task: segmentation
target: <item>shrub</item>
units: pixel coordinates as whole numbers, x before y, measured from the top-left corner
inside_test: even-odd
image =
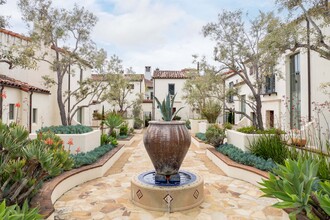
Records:
[[[233,127],[233,125],[231,123],[227,122],[223,124],[224,129],[228,130],[226,129],[232,129]]]
[[[101,146],[104,145],[111,144],[115,146],[117,146],[118,142],[116,137],[110,136],[106,134],[102,134],[101,137]]]
[[[38,138],[34,140],[28,140],[28,132],[23,127],[13,124],[9,125],[1,124],[0,122],[0,177],[1,199],[6,199],[9,205],[16,203],[20,205],[24,202],[23,201],[30,198],[37,190],[44,180],[52,176],[59,175],[62,171],[71,169],[73,164],[68,152],[64,150],[62,142],[55,134],[46,132],[42,134],[38,134]]]
[[[39,213],[38,215],[38,210],[39,209],[35,208],[32,209],[28,207],[28,203],[26,200],[24,203],[21,209],[17,204],[15,204],[10,206],[6,206],[6,200],[3,200],[0,204],[0,219],[4,219],[5,220],[9,219],[26,220],[34,220],[43,219],[41,215]]]
[[[133,128],[136,129],[141,129],[143,124],[143,120],[142,120],[139,118],[134,118],[134,123]]]
[[[280,135],[273,135],[265,134],[263,135],[252,142],[249,147],[250,152],[265,159],[271,158],[274,162],[281,164],[284,164],[285,158],[286,160],[289,156],[289,151],[287,147],[285,142],[282,139]]]
[[[94,130],[90,127],[82,125],[74,125],[64,126],[60,125],[62,126],[56,126],[44,127],[37,131],[37,133],[41,132],[45,132],[50,131],[56,134],[80,134],[87,133],[92,131]]]
[[[285,132],[281,130],[276,128],[272,128],[264,130],[258,130],[256,127],[252,126],[245,126],[247,127],[238,128],[237,131],[240,132],[248,134],[279,134],[277,135],[281,134],[285,134]]]
[[[127,136],[128,134],[128,129],[129,131],[128,124],[126,123],[122,123],[119,129],[120,129],[119,135],[122,136]]]
[[[225,133],[223,129],[222,129],[217,125],[212,125],[210,126],[209,126],[205,134],[205,136],[207,140],[207,142],[211,144],[212,146],[216,147],[222,144],[223,144],[224,139],[225,137]]]
[[[204,107],[202,107],[201,111],[201,115],[206,118],[209,123],[215,123],[218,117],[222,110],[222,109],[221,105],[217,102],[210,100],[207,102],[206,102]]]
[[[112,134],[115,128],[118,128],[123,122],[124,121],[121,115],[114,113],[110,113],[106,118],[104,121],[104,124],[109,127],[109,135],[113,135]]]
[[[274,174],[271,173],[268,180],[263,179],[261,184],[264,188],[260,189],[265,193],[264,196],[282,200],[272,206],[283,209],[290,210],[289,215],[290,219],[328,219],[330,212],[329,203],[330,205],[330,182],[325,181],[324,183],[320,182],[317,176],[319,165],[319,163],[311,158],[307,158],[299,157],[298,160],[286,160],[284,165],[279,165],[277,169],[274,169]]]
[[[72,158],[74,162],[74,168],[78,168],[82,166],[91,164],[95,163],[98,159],[111,150],[117,146],[111,144],[107,144],[96,148],[93,150],[85,153],[81,153],[73,155],[71,155]]]
[[[215,149],[219,152],[227,156],[234,161],[244,165],[252,166],[261,170],[268,171],[272,171],[276,166],[276,164],[270,159],[266,160],[262,158],[247,152],[245,152],[238,148],[230,144],[224,144]]]
[[[200,140],[206,142],[207,140],[205,135],[206,134],[202,133],[199,132],[194,135]]]

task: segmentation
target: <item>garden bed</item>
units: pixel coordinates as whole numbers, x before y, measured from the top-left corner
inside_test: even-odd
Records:
[[[193,135],[190,137],[192,137],[191,140],[192,143],[199,148],[204,149],[209,148],[213,147],[212,146],[199,139]]]
[[[259,137],[263,135],[261,134],[248,134],[240,132],[233,130],[227,130],[226,134],[227,136],[227,143],[230,144],[231,144],[239,148],[244,151],[248,151],[248,150],[250,143],[251,143]]]
[[[118,144],[129,145],[131,145],[135,140],[135,136],[133,135],[129,135],[128,137],[124,138],[117,138]]]
[[[125,150],[124,145],[120,145],[115,148],[107,153],[96,162],[96,163],[68,171],[43,184],[37,195],[32,199],[31,204],[32,207],[39,207],[39,213],[43,215],[45,219],[49,217],[54,211],[54,207],[53,205],[57,200],[60,197],[66,192],[74,187],[83,183],[103,176],[114,163],[118,160]]]
[[[79,134],[55,134],[58,136],[62,139],[66,150],[69,150],[69,145],[67,144],[71,138],[73,145],[70,146],[70,149],[71,153],[76,152],[76,151],[78,147],[80,148],[80,152],[87,152],[92,150],[99,146],[100,146],[100,139],[101,131],[99,130],[94,130],[92,131],[87,133]],[[30,139],[34,139],[38,137],[36,133],[32,133],[29,135]]]
[[[219,152],[214,148],[209,148],[206,150],[206,154],[208,158],[224,172],[227,176],[246,181],[259,187],[261,186],[257,183],[260,182],[264,178],[268,178],[268,172],[259,170],[259,169],[253,167],[240,164],[233,161]]]

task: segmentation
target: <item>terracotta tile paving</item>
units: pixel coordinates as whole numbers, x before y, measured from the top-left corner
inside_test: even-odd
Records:
[[[151,211],[135,206],[130,200],[130,182],[133,176],[139,173],[153,169],[151,162],[144,148],[142,140],[142,134],[138,134],[139,139],[130,146],[126,146],[126,150],[119,160],[110,168],[104,177],[96,179],[80,185],[67,192],[54,204],[55,210],[54,215],[54,219],[68,219],[72,220],[87,219],[92,219],[96,220],[105,219],[131,219],[135,220],[162,219],[180,220],[185,219],[222,219],[227,220],[262,219],[280,220],[289,218],[285,212],[270,206],[277,200],[260,197],[262,193],[257,187],[249,183],[228,177],[206,157],[205,150],[199,149],[193,145],[190,148],[182,165],[181,169],[196,172],[204,178],[204,202],[198,207],[185,211],[172,213]]]

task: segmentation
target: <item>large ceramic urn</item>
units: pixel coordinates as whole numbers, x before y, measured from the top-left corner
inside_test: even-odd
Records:
[[[185,121],[150,121],[147,130],[144,135],[144,144],[147,152],[152,162],[156,172],[159,175],[170,176],[178,173],[179,169],[188,150],[190,146],[191,141],[191,137],[188,130],[185,125]]]

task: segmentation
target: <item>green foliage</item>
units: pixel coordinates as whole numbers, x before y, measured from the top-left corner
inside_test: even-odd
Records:
[[[191,127],[191,123],[190,120],[186,120],[186,124],[185,124],[188,130],[189,129],[190,131]]]
[[[93,150],[85,153],[83,152],[78,154],[72,155],[71,156],[74,162],[74,168],[78,168],[82,166],[91,164],[95,163],[98,159],[108,152],[115,148],[116,146],[111,144],[107,144],[96,148]]]
[[[322,203],[321,209],[317,208],[319,202],[313,191],[313,188],[318,185],[319,179],[318,181],[317,175],[319,163],[311,158],[307,158],[299,157],[298,160],[292,160],[288,159],[285,161],[285,165],[278,165],[278,168],[273,170],[274,174],[270,174],[269,180],[264,180],[259,184],[264,187],[260,189],[265,193],[264,196],[269,197],[274,197],[282,200],[272,206],[283,209],[292,209],[293,211],[289,214],[290,218],[295,219],[297,216],[302,215],[306,216],[311,219],[325,218],[327,215],[322,207],[326,207],[327,212],[329,209],[329,183],[321,184],[322,189],[320,193],[326,193],[324,194],[315,193],[320,196]]]
[[[173,120],[173,119],[176,115],[183,107],[180,108],[173,113],[173,107],[176,94],[174,95],[172,99],[171,98],[169,93],[165,99],[164,99],[162,103],[155,97],[155,99],[163,117],[164,122],[165,121],[169,121]]]
[[[124,121],[121,115],[114,113],[110,113],[106,118],[104,121],[104,124],[109,127],[109,134],[113,134],[111,133],[115,130],[114,129],[119,127]]]
[[[285,134],[285,132],[279,129],[273,128],[262,130],[260,130],[253,126],[245,126],[247,127],[238,128],[237,131],[242,133],[251,134]]]
[[[253,154],[246,152],[245,152],[238,148],[232,145],[228,144],[224,144],[215,149],[219,152],[227,156],[234,161],[244,165],[252,166],[258,169],[266,171],[272,171],[276,165],[271,159],[266,160]]]
[[[117,138],[110,135],[104,134],[102,134],[101,137],[101,146],[109,144],[113,144],[111,145],[117,146],[118,144]]]
[[[24,203],[21,209],[17,204],[15,204],[10,206],[6,206],[6,200],[3,200],[0,204],[0,219],[9,220],[34,220],[43,219],[41,215],[39,214],[38,213],[38,209],[36,208],[31,209],[28,207],[28,203],[26,200]]]
[[[330,181],[325,181],[320,183],[321,190],[315,194],[319,202],[321,207],[326,213],[326,214],[330,216]]]
[[[232,129],[233,127],[233,125],[231,123],[227,122],[223,124],[224,129],[228,130],[226,129]]]
[[[205,133],[201,133],[199,132],[194,135],[200,140],[203,141],[205,141],[206,143],[207,139],[205,135]]]
[[[94,130],[90,127],[82,125],[74,125],[64,126],[60,125],[62,126],[54,126],[44,127],[37,131],[37,133],[42,132],[46,132],[50,131],[56,134],[80,134],[87,133],[92,131]]]
[[[251,153],[261,157],[265,159],[271,158],[274,162],[281,164],[284,164],[284,161],[289,158],[289,151],[285,141],[283,141],[280,135],[273,135],[265,134],[260,137],[259,137],[251,143],[250,144],[249,149]]]
[[[139,118],[134,118],[134,123],[133,128],[136,129],[141,129],[143,124],[143,120]]]
[[[223,129],[218,126],[219,125],[214,124],[214,125],[209,126],[206,131],[205,136],[207,140],[207,142],[211,144],[212,146],[216,147],[223,144],[223,142],[225,137],[225,133]]]
[[[119,135],[122,136],[127,136],[129,131],[128,124],[126,123],[122,123],[119,128],[120,130]]]
[[[21,205],[23,201],[31,197],[46,178],[60,174],[62,171],[71,169],[73,164],[68,152],[63,149],[62,141],[55,134],[46,132],[43,134],[38,134],[38,138],[34,140],[28,140],[28,132],[23,127],[13,124],[8,126],[4,124],[0,124],[0,201],[6,199],[8,204],[16,204]]]
[[[212,100],[208,100],[204,105],[201,110],[201,115],[206,118],[209,123],[215,123],[218,117],[222,110],[222,109],[221,105],[217,102]]]

